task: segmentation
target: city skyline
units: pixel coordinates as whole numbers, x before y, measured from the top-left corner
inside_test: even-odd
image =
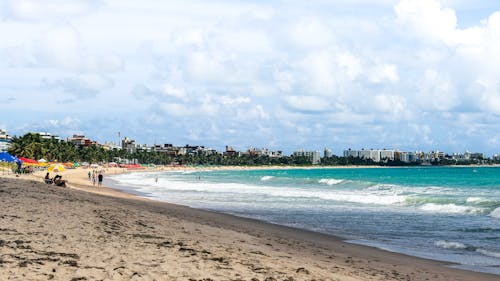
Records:
[[[404,162],[414,162],[416,158],[410,161],[408,157],[414,157],[420,154],[422,159],[428,159],[449,157],[455,160],[467,160],[471,158],[480,159],[490,159],[497,160],[500,156],[499,152],[488,155],[481,151],[472,151],[466,150],[461,152],[455,151],[445,151],[437,149],[426,151],[419,149],[412,151],[407,151],[392,147],[383,148],[377,147],[362,147],[358,149],[350,147],[339,148],[340,153],[336,153],[329,147],[324,145],[322,149],[308,147],[294,148],[290,151],[283,150],[278,147],[274,150],[264,147],[257,147],[252,145],[245,147],[238,147],[228,144],[221,144],[217,147],[209,147],[202,143],[192,144],[160,143],[139,143],[132,137],[118,135],[119,139],[116,143],[112,140],[97,141],[88,136],[75,134],[66,137],[53,134],[49,132],[25,132],[25,134],[36,134],[40,135],[42,139],[55,139],[72,143],[77,147],[81,148],[93,145],[102,146],[108,149],[123,149],[129,151],[144,150],[148,151],[165,152],[182,149],[201,151],[211,154],[213,153],[237,155],[243,153],[258,155],[266,155],[280,158],[286,155],[314,157],[313,163],[319,161],[322,152],[324,158],[335,156],[342,157],[350,157],[371,159],[378,163],[382,159],[390,159],[388,160],[400,159],[399,155],[405,155],[401,159]],[[13,137],[23,137],[9,135],[6,130],[0,128],[0,141],[3,141],[0,147],[0,151],[7,151],[10,146],[10,142]],[[224,147],[224,149],[217,148]]]
[[[299,148],[332,149],[338,156],[347,148],[395,148],[407,151],[440,149],[450,152],[479,151],[491,155],[499,153],[500,144],[500,44],[500,4],[495,1],[422,0],[380,1],[318,1],[314,6],[297,1],[280,2],[186,1],[182,3],[151,2],[146,5],[132,1],[5,1],[0,1],[0,51],[1,95],[0,128],[6,128],[11,135],[20,135],[28,131],[46,131],[64,136],[76,133],[88,135],[100,142],[118,140],[117,133],[134,138],[138,143],[202,144],[219,150],[229,144],[243,149],[250,146],[280,149],[289,153]]]

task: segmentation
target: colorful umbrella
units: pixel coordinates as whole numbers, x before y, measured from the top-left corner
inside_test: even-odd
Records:
[[[51,172],[61,172],[65,170],[65,169],[64,165],[63,165],[59,163],[55,163],[57,164],[53,164],[49,166],[48,171]]]
[[[24,165],[35,165],[39,164],[36,160],[22,157],[18,157],[20,158],[18,159],[22,161]]]

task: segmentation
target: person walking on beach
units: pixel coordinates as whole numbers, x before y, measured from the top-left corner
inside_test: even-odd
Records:
[[[89,170],[88,174],[88,178],[90,182],[91,180],[91,173]]]
[[[98,187],[101,187],[102,185],[103,178],[103,174],[101,173],[99,173],[98,178]]]
[[[96,174],[94,173],[92,173],[92,181],[94,187],[96,183]]]

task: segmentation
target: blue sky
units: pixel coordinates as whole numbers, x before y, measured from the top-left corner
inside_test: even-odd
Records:
[[[30,0],[0,0],[0,126],[15,136],[30,131],[48,131],[64,137],[80,132],[98,141],[117,140],[117,132],[134,138],[140,143],[201,144],[219,149],[229,144],[243,150],[250,146],[292,151],[299,148],[320,150],[327,146],[337,154],[346,148],[394,148],[404,150],[443,150],[448,152],[481,151],[491,154],[500,152],[500,16],[499,1],[434,0],[224,1]]]

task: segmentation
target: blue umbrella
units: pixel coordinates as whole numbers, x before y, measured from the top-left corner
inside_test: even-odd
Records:
[[[13,163],[14,162],[18,162],[20,161],[17,157],[13,156],[10,154],[6,152],[0,152],[0,161],[3,162]]]

